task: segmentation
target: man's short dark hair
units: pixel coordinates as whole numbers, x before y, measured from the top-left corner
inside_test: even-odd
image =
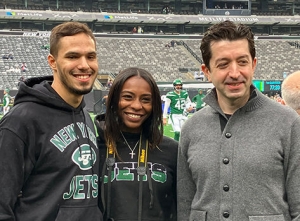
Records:
[[[254,35],[250,27],[247,26],[242,24],[237,24],[231,21],[227,20],[223,22],[221,22],[210,27],[205,33],[202,39],[201,43],[200,48],[202,55],[203,61],[206,67],[207,67],[209,71],[210,69],[209,63],[212,56],[211,47],[211,43],[223,40],[227,40],[231,41],[245,39],[248,41],[249,51],[253,60],[255,59],[256,53],[254,41]]]

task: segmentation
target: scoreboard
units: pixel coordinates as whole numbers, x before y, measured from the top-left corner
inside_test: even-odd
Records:
[[[274,80],[276,81],[264,81],[264,91],[281,91],[281,87],[282,81],[278,80]]]
[[[203,14],[206,15],[212,15],[231,16],[251,16],[251,0],[203,0]]]
[[[256,88],[262,92],[277,92],[281,91],[281,88],[282,80],[253,80],[253,84]]]

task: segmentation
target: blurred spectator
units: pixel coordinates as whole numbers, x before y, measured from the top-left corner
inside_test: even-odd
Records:
[[[13,55],[11,52],[10,54],[6,55],[8,54],[5,54],[1,57],[4,59],[13,59]]]
[[[174,41],[173,39],[172,41],[166,44],[165,47],[171,48],[169,47],[175,47],[176,43],[175,39]]]
[[[27,67],[26,63],[22,62],[24,63],[22,63],[20,68],[22,72],[26,72],[28,70]]]
[[[166,6],[164,6],[162,10],[163,15],[164,14],[168,14],[172,12],[171,11],[168,5]]]
[[[25,81],[25,77],[23,76],[21,76],[18,80],[18,85],[17,86],[19,87],[21,82],[24,82]]]
[[[162,111],[164,111],[165,102],[166,98],[166,95],[161,95],[162,107]],[[170,108],[171,110],[170,106],[167,111],[167,114],[170,114]]]
[[[199,93],[192,98],[192,102],[196,103],[196,111],[200,110],[201,109],[205,106],[205,101],[204,103],[202,99],[206,96],[203,94],[203,90],[201,89],[199,89],[198,92]]]
[[[10,98],[11,98],[9,94],[10,89],[9,91],[9,89],[5,89],[3,93],[4,93],[3,100],[3,115],[4,115],[9,112],[10,108],[9,103],[10,105]]]
[[[113,83],[111,79],[109,80],[108,81],[106,87],[107,85],[107,89],[110,89],[112,85],[112,83]]]
[[[283,72],[283,78],[284,80],[287,76],[287,73],[285,72]]]
[[[171,47],[175,47],[176,43],[175,40],[173,40],[170,42],[171,46]]]
[[[197,71],[196,72],[195,70],[194,75],[195,80],[199,80],[204,81],[205,77],[203,72],[201,70],[200,73]]]
[[[137,29],[138,28],[134,27],[133,26],[132,33],[137,33]]]
[[[143,30],[141,26],[138,26],[137,34],[138,32],[138,34],[142,34],[143,32]]]
[[[22,82],[25,80],[25,77],[22,75],[18,80]]]
[[[50,49],[50,45],[48,44],[44,45],[43,46],[42,44],[41,49],[45,49],[46,50]]]
[[[101,113],[101,114],[105,114],[106,112],[106,110],[107,106],[106,106],[108,95],[104,95],[101,101],[102,106]]]
[[[275,101],[282,104],[283,103],[283,99],[281,98],[280,94],[276,93],[273,98]]]

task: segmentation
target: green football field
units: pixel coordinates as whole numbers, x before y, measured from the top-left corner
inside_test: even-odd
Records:
[[[173,133],[171,125],[166,125],[164,128],[164,135],[172,138],[174,137],[174,131]],[[90,114],[93,120],[94,120],[95,115],[92,113]],[[2,117],[2,115],[0,115],[0,120]]]

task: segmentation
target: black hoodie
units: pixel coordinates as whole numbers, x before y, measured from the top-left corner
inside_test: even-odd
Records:
[[[37,221],[77,221],[81,220],[90,221],[97,221],[102,220],[102,215],[98,207],[98,179],[99,157],[93,123],[88,113],[84,108],[84,100],[78,108],[74,108],[65,102],[51,87],[53,76],[29,79],[21,84],[15,99],[15,105],[8,114],[3,117],[0,123],[0,146],[1,154],[0,169],[1,173],[0,178],[0,220]]]

